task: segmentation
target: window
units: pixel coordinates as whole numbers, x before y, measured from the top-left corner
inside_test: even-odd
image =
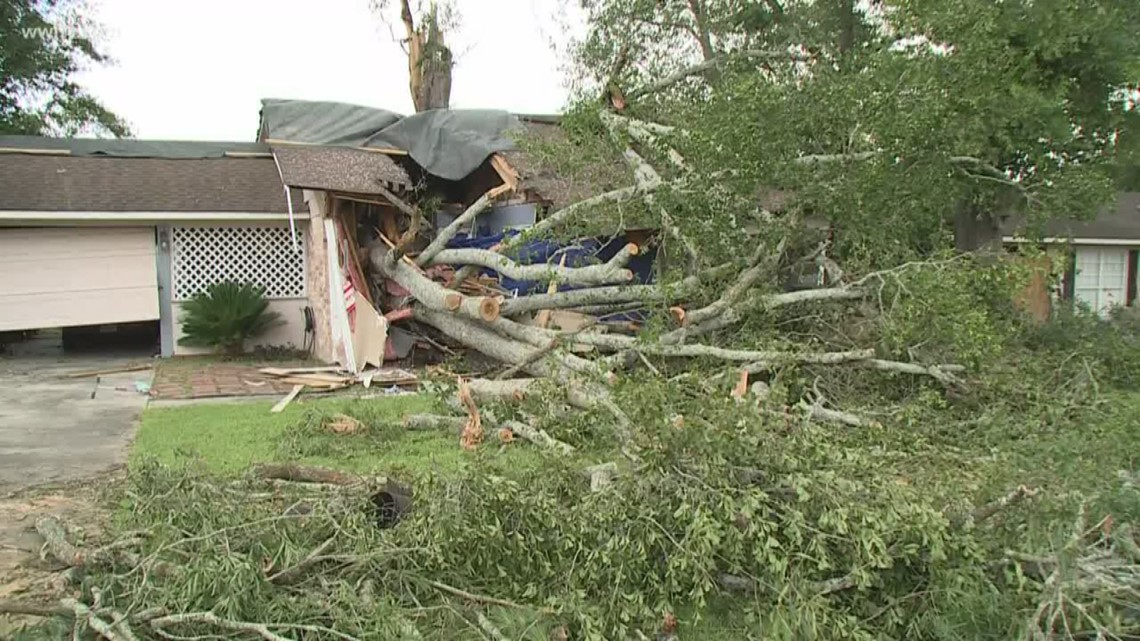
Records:
[[[1109,309],[1115,305],[1124,305],[1127,301],[1127,287],[1129,250],[1122,248],[1079,246],[1076,250],[1074,289],[1075,299],[1087,305],[1096,312],[1102,315],[1107,315]]]

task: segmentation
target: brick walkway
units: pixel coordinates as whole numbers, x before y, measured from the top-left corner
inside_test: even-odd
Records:
[[[291,391],[292,385],[281,382],[277,379],[259,372],[260,368],[268,366],[289,366],[276,363],[254,364],[203,361],[199,362],[183,362],[179,360],[161,363],[157,369],[150,395],[157,399],[185,399],[234,396],[283,395]]]

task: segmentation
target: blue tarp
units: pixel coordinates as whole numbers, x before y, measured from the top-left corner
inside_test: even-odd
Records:
[[[577,267],[609,261],[630,241],[623,235],[611,238],[584,238],[570,244],[538,239],[523,244],[517,251],[516,261],[522,264],[544,264],[557,265],[565,254],[567,266]],[[510,230],[504,233],[471,237],[457,236],[448,243],[447,248],[471,248],[488,249],[509,237],[517,235],[518,231]],[[656,257],[656,247],[632,257],[627,267],[635,273],[635,283],[648,283],[652,281],[654,261]],[[546,290],[546,284],[533,281],[516,281],[489,269],[483,271],[499,278],[503,288],[519,296]]]

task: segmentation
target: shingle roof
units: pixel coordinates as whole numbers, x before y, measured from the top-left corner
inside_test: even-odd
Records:
[[[0,149],[15,150],[39,150],[59,152],[64,155],[166,158],[220,158],[230,154],[268,153],[268,146],[257,142],[115,139],[83,138],[58,138],[22,135],[0,135]]]
[[[378,194],[377,185],[396,192],[412,188],[412,182],[405,170],[388,156],[382,153],[339,147],[302,147],[274,146],[273,151],[279,164],[285,183],[293,187],[316,189],[364,194]]]
[[[1094,220],[1084,221],[1057,219],[1046,222],[1041,235],[1045,238],[1056,238],[1134,240],[1140,245],[1140,192],[1120,192],[1115,203],[1103,208]],[[1003,234],[1007,236],[1019,236],[1024,234],[1024,225],[1019,221],[1013,221],[1003,228]]]
[[[520,174],[520,188],[524,191],[531,191],[548,201],[557,209],[603,192],[634,184],[632,173],[617,151],[598,162],[583,166],[571,173],[561,171],[546,157],[547,147],[568,146],[572,144],[570,138],[557,122],[557,116],[520,116],[521,127],[513,133],[521,148],[501,152],[508,162]]]
[[[262,157],[237,158],[225,157],[182,159],[139,157],[67,156],[0,153],[0,210],[41,211],[168,212],[217,212],[284,213],[288,211],[280,179],[273,159]]]

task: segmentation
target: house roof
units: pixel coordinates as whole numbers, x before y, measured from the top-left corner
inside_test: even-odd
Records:
[[[118,212],[210,212],[285,213],[288,207],[273,158],[257,157],[164,158],[54,155],[17,153],[0,153],[0,210],[27,211]]]
[[[572,172],[555,167],[553,161],[547,157],[551,148],[572,145],[570,138],[561,127],[557,116],[533,116],[519,116],[521,127],[515,132],[517,148],[501,152],[511,166],[520,174],[520,190],[530,191],[549,201],[557,209],[603,192],[633,184],[632,174],[627,165],[615,149],[610,156],[593,163],[585,164]]]
[[[378,185],[394,192],[412,189],[412,181],[405,170],[390,157],[379,152],[340,147],[302,147],[274,146],[273,152],[278,162],[285,183],[293,187],[338,191],[362,194],[379,194]]]
[[[1093,220],[1054,219],[1046,222],[1041,231],[1041,237],[1045,238],[1123,240],[1133,240],[1140,244],[1140,192],[1120,192],[1115,202],[1103,208]],[[1026,235],[1026,226],[1024,221],[1012,221],[1003,228],[1003,236],[1021,237]]]
[[[239,157],[269,153],[269,147],[261,143],[250,142],[163,140],[68,138],[56,138],[20,135],[0,136],[0,152],[15,153],[41,153],[46,155],[95,156],[144,158],[162,158],[177,159]]]

